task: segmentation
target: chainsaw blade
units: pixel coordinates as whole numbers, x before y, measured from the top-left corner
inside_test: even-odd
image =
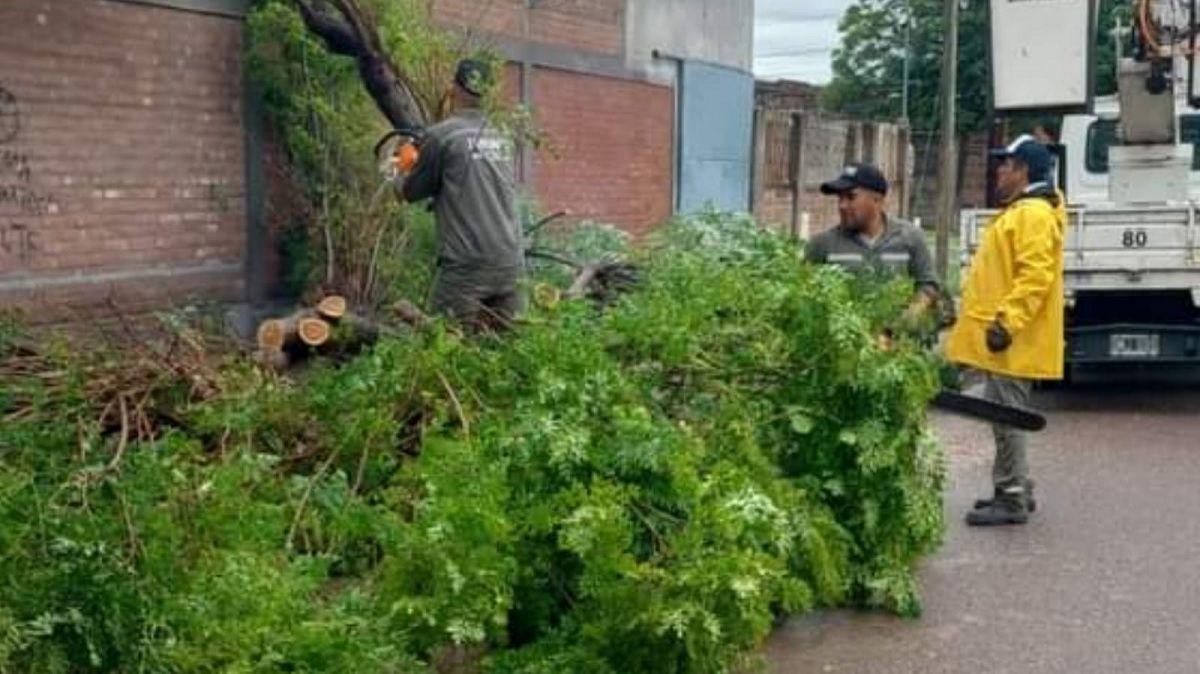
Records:
[[[932,405],[956,414],[993,423],[997,423],[1028,431],[1039,431],[1045,428],[1046,420],[1043,415],[1026,408],[1001,404],[988,400],[948,390],[941,390],[931,401]]]

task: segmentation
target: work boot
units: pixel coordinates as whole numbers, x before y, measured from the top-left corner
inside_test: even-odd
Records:
[[[1026,483],[1025,495],[1028,512],[1032,513],[1037,510],[1037,502],[1033,496],[1033,492],[1035,484],[1033,479],[1028,479]],[[977,499],[974,503],[973,508],[977,510],[989,507],[993,504],[996,498],[1000,497],[1003,489],[996,487],[992,498],[985,498]]]
[[[966,515],[966,523],[970,526],[992,526],[1018,524],[1023,524],[1027,522],[1029,513],[1022,488],[1018,487],[1010,491],[1003,491],[987,506],[973,510]]]

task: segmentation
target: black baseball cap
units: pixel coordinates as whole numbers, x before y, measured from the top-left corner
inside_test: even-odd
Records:
[[[1001,158],[1014,158],[1022,162],[1028,167],[1030,183],[1045,182],[1049,180],[1051,162],[1051,154],[1047,147],[1032,136],[1024,133],[1006,147],[991,149],[990,155]]]
[[[887,195],[888,183],[880,170],[875,165],[864,163],[851,163],[843,168],[842,173],[835,179],[824,183],[819,187],[822,193],[828,195],[843,193],[857,187],[871,190],[883,195]]]
[[[487,63],[479,60],[467,58],[460,61],[457,67],[454,80],[456,84],[469,94],[481,97],[489,82],[491,74],[491,69]]]

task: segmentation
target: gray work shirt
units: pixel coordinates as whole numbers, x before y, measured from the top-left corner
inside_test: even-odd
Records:
[[[887,218],[884,231],[876,241],[868,242],[858,235],[840,226],[816,235],[806,245],[805,254],[806,260],[812,263],[838,265],[852,272],[869,271],[908,275],[919,289],[936,296],[940,286],[924,235],[918,228],[903,220]]]
[[[468,109],[429,128],[420,148],[419,160],[403,186],[403,197],[410,202],[432,197],[436,220],[439,262],[443,267],[465,271],[482,270],[519,270],[524,263],[512,170],[513,155],[509,141],[487,123],[482,111]]]

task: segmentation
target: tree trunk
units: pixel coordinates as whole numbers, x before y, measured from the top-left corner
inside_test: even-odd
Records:
[[[414,93],[408,80],[383,49],[375,19],[358,4],[357,0],[294,0],[307,28],[322,39],[331,52],[352,57],[356,60],[360,76],[368,92],[382,113],[396,129],[420,129],[428,123],[429,114]]]

